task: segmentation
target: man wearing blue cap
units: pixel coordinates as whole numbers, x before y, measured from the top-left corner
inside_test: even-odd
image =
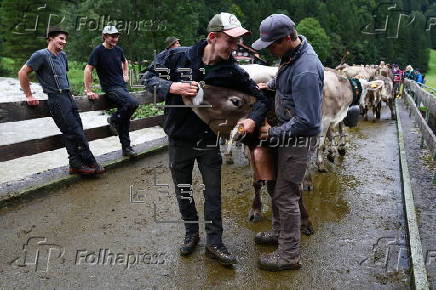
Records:
[[[272,197],[272,230],[258,233],[255,238],[256,244],[278,244],[277,250],[272,253],[263,255],[259,259],[258,264],[261,269],[272,271],[277,271],[300,268],[300,230],[301,222],[299,204],[301,193],[300,187],[310,158],[310,153],[316,143],[316,137],[321,131],[321,109],[324,78],[324,69],[315,52],[304,36],[298,35],[293,21],[287,16],[283,14],[272,14],[262,21],[260,27],[260,38],[251,46],[257,50],[267,48],[271,54],[281,59],[280,66],[274,83],[270,84],[271,88],[276,90],[275,103],[275,111],[280,125],[276,127],[265,126],[261,128],[261,138],[269,138],[273,144],[280,144],[277,149],[277,163],[278,167],[276,183]]]

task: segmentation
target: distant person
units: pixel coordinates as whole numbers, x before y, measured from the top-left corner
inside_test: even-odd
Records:
[[[413,67],[411,65],[407,65],[404,72],[403,79],[406,78],[411,80],[415,80],[415,77]]]
[[[21,87],[23,90],[27,100],[27,104],[31,106],[37,106],[40,102],[33,97],[29,84],[28,74],[35,70],[39,82],[43,88],[43,92],[48,95],[48,105],[52,118],[62,133],[68,155],[70,168],[69,169],[70,173],[78,173],[84,175],[100,174],[105,172],[105,169],[98,163],[89,148],[88,142],[84,133],[82,124],[78,109],[70,90],[70,86],[67,75],[68,67],[68,63],[66,55],[63,50],[68,40],[69,33],[57,27],[50,27],[47,34],[47,38],[48,44],[47,48],[36,51],[19,71],[18,75]]]
[[[418,70],[420,69],[416,69],[414,73],[415,73],[415,80],[418,84],[419,83],[423,84],[424,82],[424,78],[420,71]]]
[[[110,117],[107,120],[114,135],[119,135],[119,139],[122,146],[122,152],[123,156],[135,157],[137,154],[132,147],[129,135],[130,119],[137,108],[139,104],[137,100],[129,94],[126,85],[129,79],[128,62],[124,55],[123,49],[117,46],[120,34],[115,26],[105,26],[102,32],[102,37],[103,43],[94,48],[89,58],[88,63],[84,71],[85,94],[91,99],[97,99],[98,95],[92,91],[92,70],[96,68],[102,90],[106,93],[106,97],[116,104],[118,110]]]
[[[167,37],[164,42],[165,44],[165,49],[160,52],[156,55],[152,65],[163,61],[165,57],[165,55],[169,49],[176,48],[181,46],[180,41],[181,40],[175,37]],[[145,74],[148,70],[148,67],[140,72],[140,84],[144,85],[144,87],[146,83],[145,78]]]
[[[392,71],[393,77],[393,92],[395,98],[399,93],[402,80],[403,71],[401,71],[398,65],[394,64],[393,67]]]
[[[180,41],[181,40],[175,37],[167,37],[165,41],[166,45],[166,49],[169,49],[179,47],[181,46]]]

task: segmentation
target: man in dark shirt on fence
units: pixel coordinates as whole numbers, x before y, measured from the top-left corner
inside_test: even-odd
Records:
[[[83,128],[77,106],[72,96],[67,75],[68,67],[67,57],[63,50],[67,42],[68,36],[67,32],[57,27],[50,27],[47,34],[48,47],[35,52],[21,69],[18,74],[21,86],[26,96],[28,105],[35,106],[39,104],[38,100],[34,98],[30,89],[28,75],[30,72],[35,71],[44,93],[48,94],[48,106],[52,117],[58,127],[63,134],[64,141],[69,158],[70,169],[70,173],[78,173],[84,175],[105,173],[105,169],[98,163],[90,150]]]
[[[85,68],[84,75],[85,91],[88,97],[92,99],[98,98],[98,95],[92,91],[92,70],[96,68],[102,90],[106,93],[106,97],[116,104],[118,109],[112,116],[108,118],[108,122],[114,135],[119,135],[120,142],[122,146],[123,155],[131,157],[136,156],[136,153],[131,146],[129,135],[130,119],[133,114],[139,105],[137,100],[129,94],[125,84],[128,82],[128,62],[124,55],[123,50],[117,45],[119,37],[119,33],[115,26],[107,26],[103,29],[102,36],[104,42],[95,48],[92,52],[89,58],[88,64]]]

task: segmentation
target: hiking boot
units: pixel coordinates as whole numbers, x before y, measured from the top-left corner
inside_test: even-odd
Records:
[[[207,245],[205,251],[206,256],[215,259],[221,264],[225,265],[229,265],[236,264],[237,260],[235,256],[228,252],[227,248],[223,245]]]
[[[200,239],[198,232],[197,234],[190,235],[186,235],[183,243],[179,250],[180,250],[180,255],[182,256],[186,256],[191,254],[194,250],[198,243]]]
[[[300,257],[299,255],[294,258],[291,259],[286,262],[278,251],[274,251],[274,252],[267,254],[261,255],[259,259],[258,260],[258,266],[260,269],[274,272],[278,271],[287,270],[296,270],[301,268]]]
[[[276,233],[272,230],[269,231],[257,233],[255,237],[255,242],[256,244],[269,245],[278,245],[278,234]]]
[[[135,157],[137,156],[137,152],[130,146],[126,147],[123,147],[122,150],[122,155],[125,156],[131,157]]]
[[[96,162],[88,166],[91,167],[89,168],[95,169],[95,173],[98,174],[102,174],[106,172],[106,170],[103,166]]]
[[[118,134],[118,126],[116,122],[112,120],[112,117],[108,117],[107,119],[108,125],[109,123],[109,128],[111,132],[114,136],[117,136]]]
[[[76,173],[82,175],[92,175],[96,173],[96,169],[92,168],[82,165],[78,167],[71,167],[70,165],[69,172],[70,174],[74,174]]]

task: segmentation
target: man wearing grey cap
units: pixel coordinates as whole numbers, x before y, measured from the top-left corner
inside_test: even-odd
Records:
[[[271,54],[281,59],[280,66],[274,83],[270,84],[272,89],[276,90],[275,103],[275,112],[280,124],[276,127],[265,126],[261,127],[261,138],[268,138],[274,144],[280,144],[277,149],[277,174],[276,183],[272,197],[272,230],[258,233],[255,238],[256,244],[278,244],[277,250],[269,254],[262,255],[257,263],[262,270],[276,271],[300,268],[300,228],[301,224],[299,202],[301,195],[300,187],[310,158],[310,154],[316,144],[316,136],[320,133],[322,96],[324,77],[324,69],[315,52],[304,36],[297,35],[294,22],[287,16],[283,14],[272,14],[262,21],[260,27],[260,38],[251,46],[257,50],[267,48]]]
[[[267,105],[266,99],[246,72],[236,64],[235,60],[232,56],[232,51],[236,50],[241,37],[249,33],[241,24],[235,15],[227,13],[218,13],[209,21],[207,38],[190,47],[179,47],[167,50],[163,58],[155,58],[153,65],[149,67],[144,77],[146,89],[165,99],[165,116],[164,129],[169,138],[169,162],[179,207],[182,218],[185,222],[185,238],[180,248],[180,254],[184,256],[189,255],[193,252],[199,241],[199,220],[195,203],[189,195],[190,191],[183,187],[192,185],[192,170],[196,160],[202,176],[204,187],[204,217],[206,233],[206,255],[225,265],[231,265],[237,263],[236,257],[228,251],[222,240],[223,229],[221,211],[221,167],[222,161],[216,135],[189,107],[184,107],[182,97],[192,97],[197,96],[199,80],[215,86],[232,88],[255,96],[257,100],[249,116],[244,122],[244,128],[249,132],[253,132],[255,127],[260,128],[266,115]],[[169,77],[165,79],[160,77],[159,72],[168,71]],[[179,68],[189,68],[190,72],[180,73]]]
[[[109,126],[114,135],[119,135],[119,139],[122,146],[122,152],[123,156],[135,157],[136,153],[131,146],[129,134],[130,120],[131,117],[139,105],[138,101],[130,95],[126,87],[129,75],[128,68],[128,62],[124,55],[123,50],[118,46],[119,32],[115,26],[105,26],[102,32],[103,43],[94,48],[89,58],[87,66],[85,67],[84,76],[85,92],[90,99],[95,99],[99,96],[92,91],[92,72],[95,67],[97,72],[102,90],[106,93],[106,97],[112,101],[117,107],[117,111],[112,114],[108,119]]]

